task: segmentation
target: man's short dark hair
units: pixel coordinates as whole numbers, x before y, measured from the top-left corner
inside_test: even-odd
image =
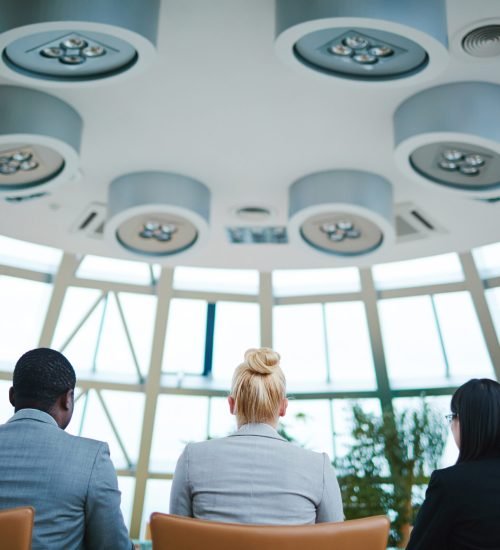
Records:
[[[75,372],[71,364],[64,355],[57,351],[47,348],[39,348],[27,352],[19,358],[14,369],[13,380],[13,386],[16,399],[25,403],[32,403],[42,410],[49,411],[59,397],[68,391],[75,388],[76,380]]]

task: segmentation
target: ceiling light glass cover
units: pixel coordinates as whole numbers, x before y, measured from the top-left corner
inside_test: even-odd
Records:
[[[333,170],[308,175],[295,182],[290,189],[290,239],[295,235],[311,246],[323,252],[344,256],[357,256],[370,253],[381,247],[385,247],[394,242],[392,186],[386,179],[372,173],[350,170]]]
[[[4,0],[0,5],[0,48],[5,69],[18,80],[42,79],[48,86],[52,82],[71,83],[108,78],[143,67],[154,56],[154,45],[156,41],[159,1],[143,2],[139,0],[87,0],[83,2],[69,2],[65,0],[28,0],[21,2],[14,0]]]
[[[320,74],[365,81],[382,81],[413,76],[424,70],[427,78],[434,76],[445,67],[447,59],[447,32],[445,0],[408,0],[404,3],[397,0],[320,0],[313,2],[309,0],[277,0],[276,7],[277,35],[276,47],[278,55],[285,61],[300,67],[313,70]]]
[[[46,191],[61,182],[71,180],[78,173],[80,143],[82,127],[82,121],[78,113],[66,103],[45,93],[15,86],[0,86],[0,193],[15,196],[31,194],[34,187],[42,188]]]
[[[409,98],[397,110],[394,117],[394,126],[396,146],[396,158],[400,168],[414,180],[422,184],[464,195],[482,197],[497,196],[500,186],[500,86],[482,82],[463,82],[445,85],[425,90]]]
[[[172,255],[199,245],[207,237],[208,228],[210,193],[207,187],[194,179],[181,175],[163,172],[138,172],[119,177],[110,184],[108,200],[108,219],[105,230],[108,241],[117,249],[126,250],[137,256],[154,256],[156,261],[159,257]]]

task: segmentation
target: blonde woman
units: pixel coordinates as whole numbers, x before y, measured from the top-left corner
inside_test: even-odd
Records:
[[[228,437],[188,444],[178,461],[173,481],[169,513],[209,520],[236,523],[265,524],[308,524],[343,520],[343,511],[339,486],[328,455],[310,451],[288,442],[277,433],[278,419],[285,415],[288,403],[286,396],[286,381],[280,366],[280,355],[269,348],[247,350],[243,364],[238,366],[233,376],[231,391],[228,399],[230,413],[236,415],[238,430]]]

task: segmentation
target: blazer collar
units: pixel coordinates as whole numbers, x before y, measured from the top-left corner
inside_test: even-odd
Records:
[[[243,436],[257,436],[270,438],[279,440],[286,441],[273,427],[268,424],[262,423],[250,423],[241,426],[236,432],[230,435],[230,437]]]
[[[33,420],[53,425],[58,428],[58,425],[54,418],[47,413],[44,412],[37,409],[26,408],[18,411],[7,421],[9,422],[13,422],[21,420]]]

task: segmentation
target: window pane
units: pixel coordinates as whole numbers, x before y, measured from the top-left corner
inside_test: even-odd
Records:
[[[73,332],[88,314],[102,295],[101,290],[72,287],[67,290],[57,325],[52,345],[57,349],[62,351],[73,365],[77,374],[88,373],[93,368],[100,320],[102,316],[103,301],[101,301],[86,320],[72,339],[68,341]]]
[[[9,401],[9,390],[12,385],[12,381],[0,380],[0,424],[5,423],[14,413],[14,409]]]
[[[4,236],[0,236],[0,264],[8,265],[16,267],[20,267],[50,273],[55,273],[59,265],[62,255],[62,251],[57,249],[32,243],[10,238]]]
[[[14,365],[18,358],[27,351],[37,347],[51,295],[52,285],[33,281],[4,276],[0,276],[0,333],[2,337],[2,344],[0,348],[0,360],[7,362],[7,370],[13,370]]]
[[[373,360],[364,305],[362,302],[327,303],[325,308],[331,380],[337,389],[353,389],[364,390],[375,389],[376,383]]]
[[[224,437],[237,430],[236,417],[229,412],[229,408],[227,398],[209,398],[210,402],[210,415],[209,436],[212,438]]]
[[[226,302],[218,302],[216,306],[213,359],[213,378],[230,381],[235,369],[243,360],[245,351],[250,348],[260,347],[260,327],[259,308],[258,304]]]
[[[275,306],[273,310],[273,338],[274,346],[281,356],[281,365],[288,382],[300,382],[314,382],[327,380],[327,365],[325,343],[325,332],[322,308],[321,304]]]
[[[89,255],[84,258],[77,271],[77,277],[109,281],[131,283],[145,285],[151,284],[151,276],[149,266],[147,263],[96,256]]]
[[[183,290],[225,292],[245,294],[257,294],[259,287],[259,275],[257,270],[216,269],[206,268],[176,267],[174,274],[174,289]]]
[[[500,243],[490,244],[473,250],[473,256],[479,272],[482,278],[487,278],[500,275]]]
[[[80,397],[75,404],[75,411],[73,419],[67,429],[69,433],[108,442],[112,461],[116,468],[125,468],[129,467],[124,453],[108,419],[102,404],[95,390],[89,390],[87,395]],[[101,394],[125,449],[133,465],[137,464],[142,425],[144,402],[144,394],[128,392],[102,391]]]
[[[369,413],[381,416],[381,408],[379,399],[370,398],[368,399],[362,399],[355,401],[343,399],[332,400],[333,410],[333,423],[334,445],[334,456],[338,458],[345,456],[354,441],[352,436],[353,424],[353,418],[352,409],[355,403],[361,407],[365,413]]]
[[[192,441],[207,440],[208,416],[208,397],[200,397],[165,395],[160,395],[158,401],[151,454],[150,465],[150,470],[157,472],[173,472],[178,459],[186,444]]]
[[[458,457],[458,449],[455,443],[450,429],[446,430],[446,442],[444,450],[440,460],[439,468],[444,468],[455,464]],[[451,396],[426,396],[425,399],[432,408],[432,410],[436,411],[447,427],[448,423],[444,416],[450,413],[450,406]],[[394,398],[393,403],[395,412],[401,414],[404,410],[408,410],[412,411],[421,407],[421,398],[415,397],[406,397],[404,398]]]
[[[326,452],[332,458],[333,443],[332,440],[332,430],[330,410],[330,405],[328,400],[298,400],[290,399],[286,415],[281,421],[286,433],[294,439],[296,443],[308,449],[320,452]]]
[[[149,521],[150,516],[154,512],[168,513],[172,480],[150,479],[147,481],[141,528],[141,538],[144,539],[146,531],[146,525]]]
[[[154,296],[119,293],[118,298],[111,292],[103,296],[100,291],[92,289],[71,288],[67,291],[53,343],[59,350],[64,346],[73,332],[78,329],[63,351],[79,373],[86,374],[94,369],[98,372],[118,374],[122,379],[134,381],[139,377],[135,362],[137,358],[139,370],[142,374],[146,373],[149,364],[156,300]],[[102,297],[97,306],[92,310],[100,297]],[[123,320],[120,312],[120,306],[123,313]],[[130,337],[131,344],[128,339],[127,332]]]
[[[378,265],[373,267],[372,271],[376,288],[378,289],[401,288],[451,282],[463,281],[464,277],[460,262],[457,254],[448,254],[405,261]]]
[[[290,296],[305,295],[332,294],[348,292],[355,292],[360,290],[360,285],[359,272],[357,268],[338,268],[334,269],[282,270],[275,270],[272,275],[273,283],[273,292],[275,296]]]
[[[125,523],[128,529],[130,529],[130,525],[133,505],[133,501],[135,488],[135,477],[122,476],[118,476],[118,485],[121,492],[121,508]]]
[[[381,300],[378,304],[386,362],[391,385],[397,388],[447,384],[445,363],[431,301],[430,296],[418,296],[416,297]]]
[[[496,330],[498,340],[500,341],[500,288],[494,288],[485,291],[486,297]]]
[[[452,378],[454,384],[460,384],[473,377],[493,377],[492,365],[478,321],[471,297],[468,292],[459,292],[438,295],[434,297],[438,317]]]
[[[204,364],[207,312],[207,302],[202,300],[195,300],[173,299],[170,304],[162,369],[165,372],[202,373]]]

